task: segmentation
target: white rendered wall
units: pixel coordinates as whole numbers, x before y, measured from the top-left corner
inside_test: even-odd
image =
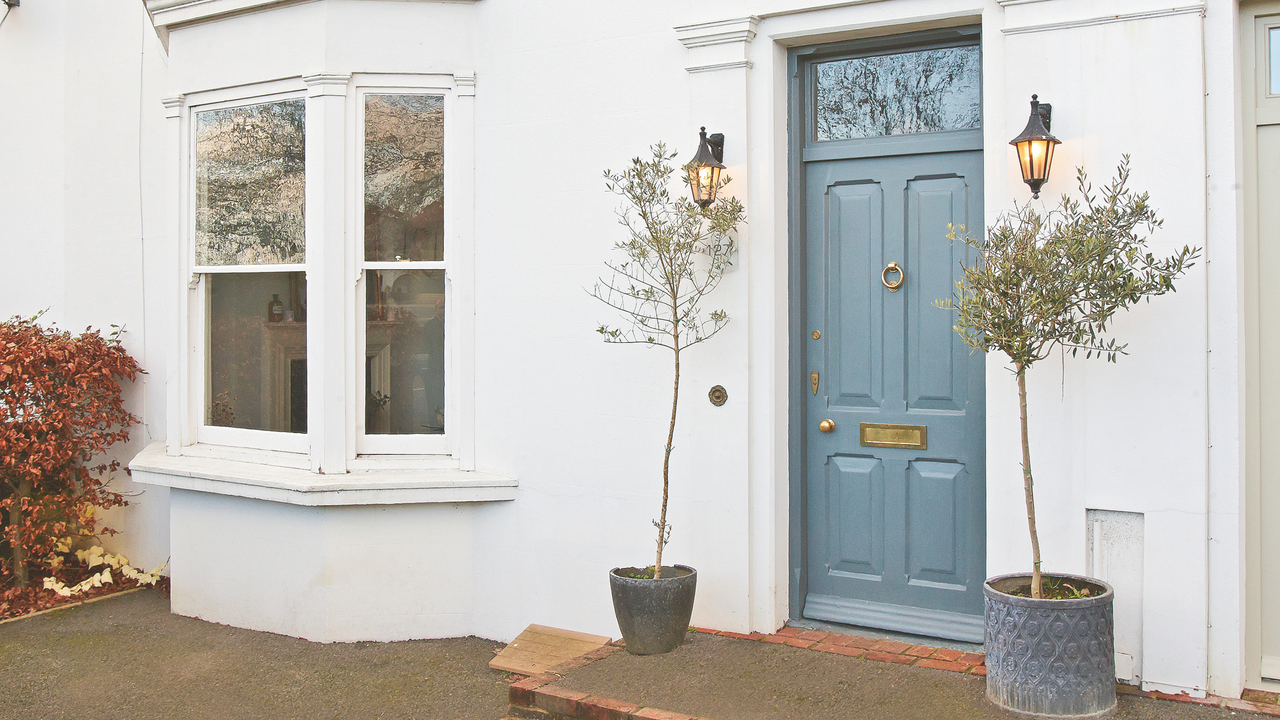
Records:
[[[1117,364],[1067,357],[1043,361],[1028,374],[1033,469],[1036,473],[1038,518],[1045,569],[1075,572],[1085,570],[1086,508],[1144,513],[1145,531],[1143,646],[1143,687],[1203,694],[1207,686],[1207,523],[1206,276],[1203,258],[1178,284],[1178,292],[1138,306],[1115,319],[1113,334],[1130,347]],[[1072,190],[1074,166],[1086,166],[1095,188],[1108,181],[1123,153],[1132,155],[1132,187],[1148,192],[1166,225],[1152,237],[1153,248],[1163,256],[1184,245],[1205,246],[1204,95],[1200,15],[1187,14],[1007,35],[1006,56],[1036,58],[1035,62],[1004,65],[1008,136],[1024,121],[1023,97],[1035,92],[1054,105],[1053,132],[1065,141],[1055,158],[1055,175],[1041,195],[1047,199]],[[1027,570],[1029,554],[1020,489],[1016,394],[1011,376],[993,356],[989,365],[988,573]],[[1156,97],[1168,112],[1154,112],[1136,99]],[[1016,169],[1009,156],[1010,195],[1018,197]],[[1040,17],[1019,17],[1016,26],[1044,21]]]
[[[219,623],[322,641],[392,640],[472,635],[473,586],[470,580],[478,559],[473,554],[472,529],[473,506],[452,504],[339,507],[305,507],[175,489],[170,492],[173,564],[171,572],[172,612]]]
[[[1068,358],[1044,361],[1029,374],[1033,452],[1046,569],[1084,571],[1086,509],[1144,514],[1143,677],[1153,688],[1235,694],[1240,662],[1238,406],[1236,269],[1235,120],[1229,102],[1205,104],[1205,95],[1234,98],[1234,17],[1168,13],[1146,0],[998,4],[995,0],[889,0],[810,10],[802,0],[538,4],[488,0],[473,3],[309,2],[172,31],[167,57],[134,5],[67,12],[59,2],[30,3],[13,12],[0,30],[1,82],[51,110],[38,115],[1,104],[3,153],[29,170],[0,197],[0,230],[7,261],[0,269],[0,310],[26,313],[46,306],[70,327],[128,323],[126,342],[152,374],[143,383],[150,441],[165,435],[165,392],[177,392],[179,241],[173,234],[173,177],[160,97],[321,72],[475,72],[475,468],[520,479],[514,503],[313,509],[178,491],[158,515],[129,514],[128,538],[163,555],[172,510],[176,612],[329,640],[468,634],[508,639],[532,622],[617,636],[605,579],[610,566],[651,563],[672,367],[666,351],[603,344],[594,328],[618,318],[586,294],[622,233],[601,177],[662,140],[689,158],[701,124],[726,135],[726,163],[749,213],[734,268],[708,303],[730,313],[725,332],[683,355],[680,425],[672,458],[672,540],[664,559],[698,567],[700,588],[693,623],[731,630],[773,630],[788,618],[787,261],[787,47],[948,24],[982,23],[987,221],[1028,196],[1006,142],[1024,126],[1031,92],[1054,105],[1054,133],[1062,139],[1045,202],[1073,189],[1074,166],[1084,164],[1096,185],[1107,182],[1122,153],[1132,154],[1134,187],[1147,191],[1167,223],[1153,241],[1162,254],[1188,243],[1209,248],[1176,292],[1117,319],[1114,330],[1131,352],[1116,364]],[[988,573],[1025,570],[1029,562],[1020,488],[1016,396],[1011,376],[994,356],[988,360]],[[674,27],[754,16],[754,39],[686,50]],[[148,512],[165,491],[151,486],[129,513]],[[712,56],[751,65],[689,72]],[[729,403],[713,408],[705,394],[716,383],[728,389]],[[1150,11],[1156,14],[1107,24],[1078,21]],[[428,584],[396,552],[438,572]],[[361,613],[378,597],[381,621]]]
[[[113,448],[110,456],[125,461],[163,430],[162,403],[151,401],[164,393],[164,369],[145,353],[143,277],[143,236],[154,228],[143,221],[142,201],[155,191],[151,181],[159,161],[152,139],[162,119],[159,107],[142,98],[155,96],[163,57],[144,9],[135,3],[78,3],[55,0],[12,8],[0,25],[0,154],[4,189],[0,200],[0,317],[27,316],[46,310],[41,322],[78,333],[90,326],[107,334],[113,325],[124,326],[123,345],[149,373],[125,388],[126,406],[148,424],[134,428],[130,441]],[[129,507],[107,512],[104,522],[121,534],[103,537],[103,544],[149,569],[168,557],[167,490],[135,485],[122,470],[111,480],[111,488],[131,495]]]

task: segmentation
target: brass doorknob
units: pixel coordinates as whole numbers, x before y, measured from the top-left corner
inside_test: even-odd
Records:
[[[830,419],[823,419],[819,424],[819,430],[824,433],[830,433],[834,431],[835,427],[835,423]]]

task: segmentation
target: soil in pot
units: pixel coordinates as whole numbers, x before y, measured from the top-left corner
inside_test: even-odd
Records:
[[[648,655],[668,652],[683,643],[691,617],[696,587],[697,572],[689,566],[662,566],[662,578],[654,580],[652,569],[628,567],[612,569],[609,578],[615,613],[627,649],[631,654]]]
[[[1029,595],[1030,577],[1023,575],[1007,575],[989,579],[984,586],[985,606],[985,646],[987,658],[987,696],[993,703],[1018,712],[1057,717],[1082,717],[1107,713],[1116,705],[1113,639],[1112,588],[1100,580],[1070,575],[1045,575],[1046,583],[1077,596],[1064,599],[1034,599],[1021,594]]]

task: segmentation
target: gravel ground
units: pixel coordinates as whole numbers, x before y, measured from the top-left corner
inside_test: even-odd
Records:
[[[146,590],[0,625],[0,718],[29,720],[80,719],[120,720],[229,718],[249,720],[357,718],[361,720],[413,718],[436,720],[496,720],[506,713],[508,684],[503,674],[486,667],[499,643],[476,638],[384,643],[321,644],[283,636],[228,627],[170,614],[168,600],[155,591]]]
[[[569,689],[688,714],[726,720],[1027,720],[1024,716],[1000,710],[986,700],[984,678],[951,672],[891,664],[753,641],[690,633],[684,645],[662,656],[634,656],[621,652],[571,672],[556,685]],[[1222,720],[1266,717],[1255,714],[1175,702],[1122,696],[1111,720]]]
[[[474,638],[386,643],[325,644],[213,624],[168,613],[168,601],[155,591],[146,590],[0,625],[0,719],[53,720],[58,718],[129,719],[358,719],[499,720],[507,710],[507,679],[486,666],[500,643]],[[983,678],[694,633],[682,647],[663,656],[639,657],[622,652],[569,673],[558,686],[718,720],[988,720],[1020,717],[994,708],[984,698]],[[1122,697],[1114,720],[1219,720],[1262,717],[1248,713],[1142,698]]]

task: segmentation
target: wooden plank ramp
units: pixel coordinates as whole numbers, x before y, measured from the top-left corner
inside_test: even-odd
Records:
[[[489,668],[526,675],[534,675],[545,672],[556,665],[611,643],[611,638],[544,626],[531,624],[489,662]]]

